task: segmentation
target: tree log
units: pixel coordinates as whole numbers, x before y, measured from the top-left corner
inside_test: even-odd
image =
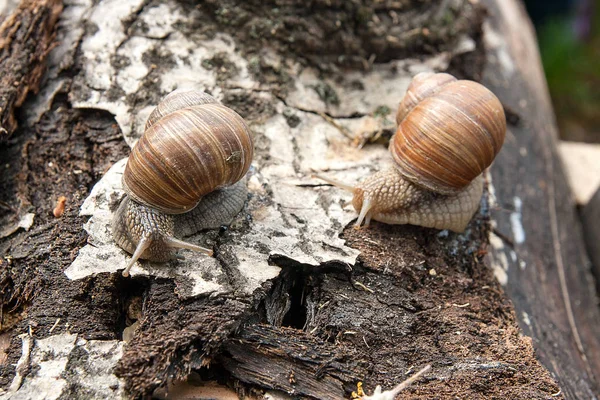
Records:
[[[477,2],[330,2],[208,1],[197,6],[172,0],[158,4],[136,0],[67,2],[57,35],[60,45],[50,53],[48,79],[39,95],[23,106],[27,115],[15,140],[0,150],[0,158],[13,161],[0,180],[1,221],[36,214],[28,232],[20,226],[0,241],[2,302],[1,385],[7,396],[30,398],[44,390],[47,398],[103,398],[161,396],[179,392],[182,382],[230,387],[241,397],[348,399],[361,381],[369,394],[379,385],[389,390],[426,365],[433,368],[404,392],[407,398],[584,398],[595,391],[594,363],[580,356],[568,319],[572,315],[586,351],[594,351],[594,320],[581,316],[595,316],[584,263],[564,274],[569,290],[585,288],[587,311],[567,304],[559,279],[544,280],[559,270],[556,254],[567,247],[552,235],[563,219],[570,224],[563,229],[578,229],[566,201],[558,214],[556,168],[552,115],[537,59],[522,54],[508,21],[527,21],[523,14],[509,14],[516,2],[487,1],[488,12]],[[247,119],[255,137],[255,161],[250,175],[248,204],[228,229],[197,234],[188,239],[214,248],[215,259],[185,253],[185,260],[164,265],[138,263],[127,280],[120,275],[126,255],[114,245],[106,227],[122,193],[119,182],[128,148],[141,135],[145,118],[164,94],[183,85],[207,90]],[[393,111],[415,72],[444,69],[463,78],[482,80],[503,100],[511,126],[506,146],[493,168],[480,209],[464,234],[409,226],[387,226],[378,222],[363,231],[349,228],[356,215],[347,194],[309,178],[313,169],[355,182],[390,161],[385,145],[393,133]],[[583,245],[573,233],[566,255],[578,257]],[[67,198],[64,214],[58,219],[51,213],[60,195]],[[512,275],[542,271],[544,279],[514,281]],[[522,147],[535,167],[527,176],[514,168],[528,165]],[[532,267],[522,270],[513,266],[512,252]],[[532,287],[554,296],[541,303]],[[515,205],[508,216],[502,213],[507,200]],[[533,40],[532,33],[519,31],[526,43]],[[565,346],[564,350],[549,347],[552,341]],[[543,196],[547,203],[528,203]]]

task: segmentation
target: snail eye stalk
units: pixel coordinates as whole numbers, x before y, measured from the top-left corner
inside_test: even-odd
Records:
[[[132,267],[150,245],[151,243],[151,239],[147,237],[143,237],[139,242],[137,247],[126,267],[122,273],[124,277],[129,277],[129,272]]]

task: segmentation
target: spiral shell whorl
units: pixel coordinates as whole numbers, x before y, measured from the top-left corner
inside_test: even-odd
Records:
[[[390,150],[400,173],[415,184],[441,194],[451,194],[456,193],[464,188],[490,165],[503,144],[506,127],[506,120],[501,103],[491,91],[476,82],[461,80],[446,84],[436,93],[419,102],[401,122],[390,146]]]
[[[458,80],[450,74],[442,73],[435,73],[423,72],[414,76],[398,108],[396,116],[396,122],[399,126],[402,121],[418,103],[426,98],[431,96],[438,92],[448,83]]]
[[[149,121],[147,130],[131,152],[123,177],[123,185],[126,191],[134,200],[169,214],[177,214],[186,212],[194,208],[203,196],[221,187],[233,184],[241,179],[249,169],[253,154],[253,146],[250,131],[244,120],[234,111],[220,104],[216,100],[179,109],[190,97],[208,101],[212,97],[198,93],[176,96],[178,104],[168,104],[171,99],[167,96],[156,109],[161,118],[153,123]],[[164,110],[174,110],[164,116]]]
[[[214,97],[202,91],[191,89],[177,89],[166,96],[151,113],[146,122],[145,129],[146,130],[163,117],[175,111],[193,106],[214,103],[219,103]]]

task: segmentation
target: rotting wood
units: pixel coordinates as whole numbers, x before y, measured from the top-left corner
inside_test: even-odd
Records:
[[[394,106],[412,72],[440,67],[475,78],[483,61],[479,22],[465,30],[468,53],[453,53],[457,43],[438,54],[428,43],[412,43],[403,54],[434,55],[430,58],[369,65],[369,72],[340,73],[335,65],[320,64],[318,51],[307,60],[286,52],[287,44],[271,48],[254,37],[252,43],[237,42],[218,31],[262,28],[271,3],[255,2],[262,12],[235,14],[234,2],[223,2],[218,14],[180,2],[152,3],[120,0],[95,3],[82,1],[69,5],[72,31],[84,36],[78,51],[63,52],[68,72],[56,80],[66,83],[40,100],[53,106],[29,127],[23,153],[17,143],[8,155],[22,161],[18,188],[2,183],[18,196],[25,196],[39,215],[31,232],[20,232],[0,242],[10,257],[1,263],[6,317],[17,318],[8,325],[12,339],[2,377],[3,386],[9,389],[18,360],[40,353],[40,346],[50,343],[54,353],[44,353],[44,360],[69,358],[70,375],[58,370],[52,378],[64,397],[119,397],[127,387],[131,397],[142,397],[193,371],[198,377],[225,382],[242,392],[291,391],[304,398],[347,398],[361,380],[368,394],[378,385],[389,390],[429,362],[433,369],[403,394],[408,398],[455,397],[564,398],[550,374],[535,359],[533,342],[518,330],[512,305],[482,259],[487,251],[489,204],[483,199],[481,212],[463,235],[406,226],[390,227],[375,223],[370,230],[344,230],[343,239],[363,253],[353,266],[334,260],[316,266],[311,258],[301,257],[311,243],[311,233],[305,231],[297,253],[256,259],[282,268],[276,279],[250,282],[258,288],[249,294],[247,276],[240,273],[230,246],[232,238],[259,221],[261,207],[283,213],[280,222],[301,228],[314,223],[323,208],[332,222],[329,233],[337,239],[344,226],[338,221],[353,213],[342,205],[343,195],[293,174],[309,173],[309,164],[327,166],[326,156],[337,161],[332,171],[348,171],[346,178],[354,181],[369,172],[369,162],[385,160],[385,150],[378,144],[369,144],[359,152],[330,122],[359,131],[364,121],[379,105]],[[165,90],[183,77],[191,77],[243,114],[253,125],[257,135],[256,175],[269,178],[255,183],[246,219],[223,233],[211,233],[227,292],[188,297],[172,278],[145,276],[124,280],[116,273],[97,273],[70,280],[63,274],[84,244],[83,218],[76,213],[93,182],[127,151],[111,116],[100,108],[113,112],[128,141],[134,142],[137,125]],[[73,346],[72,332],[99,346],[119,349],[122,328],[136,320],[137,327],[122,356],[106,358],[106,372],[118,363],[116,383],[108,388],[80,377],[94,375],[95,363],[88,362],[82,344]],[[381,15],[384,23],[414,15],[416,10],[378,9],[367,15],[352,2],[349,13],[332,6],[331,15],[346,18]],[[300,207],[313,201],[282,197],[287,183],[292,195],[322,193],[314,210]],[[59,195],[70,198],[61,220],[50,214]],[[25,388],[43,380],[36,363],[22,381]],[[279,375],[251,367],[253,357],[260,357],[264,366],[287,372]],[[258,239],[243,244],[263,255],[270,253]],[[449,7],[450,3],[416,2],[421,7]],[[433,14],[451,17],[461,10],[442,10]],[[327,136],[313,147],[305,147],[319,134]],[[319,23],[308,18],[304,21],[319,32]],[[118,4],[117,16],[107,19],[108,12]],[[282,241],[295,233],[275,232]],[[474,2],[456,2],[465,7],[473,7]],[[359,25],[343,25],[346,33]],[[23,353],[24,343],[34,347]]]
[[[61,0],[23,0],[10,16],[4,20],[0,28],[0,141],[7,139],[13,132],[18,124],[15,118],[15,110],[21,106],[29,93],[37,93],[46,67],[46,58],[52,48],[55,35],[55,25],[63,7]]]
[[[199,298],[183,303],[175,294],[174,285],[160,282],[151,285],[145,297],[140,324],[125,350],[124,358],[118,363],[116,374],[127,381],[126,387],[129,392],[139,396],[172,379],[184,379],[189,373],[190,364],[198,368],[210,362],[210,357],[220,345],[239,325],[250,313],[252,301],[250,297],[239,296],[235,298],[217,297],[215,299]],[[221,314],[215,314],[215,310],[220,310]]]
[[[520,334],[509,302],[483,260],[485,252],[486,217],[481,215],[472,222],[466,235],[445,234],[425,228],[387,226],[377,223],[369,230],[345,229],[344,236],[350,245],[361,250],[360,261],[352,272],[333,266],[323,271],[313,271],[289,264],[275,284],[285,285],[293,303],[304,299],[306,315],[293,306],[289,309],[293,317],[284,321],[287,327],[268,327],[247,323],[242,325],[214,359],[215,364],[223,367],[239,380],[256,386],[313,398],[345,398],[363,381],[366,393],[371,393],[377,384],[389,390],[430,361],[434,370],[417,385],[406,389],[405,396],[412,399],[467,397],[483,399],[496,396],[510,398],[544,399],[560,391],[549,375],[534,359],[530,340]],[[297,284],[302,291],[293,290]],[[264,308],[273,303],[265,301]]]
[[[302,330],[264,325],[252,325],[243,329],[241,333],[224,343],[223,349],[214,361],[228,370],[235,378],[257,387],[274,389],[302,396],[326,400],[340,399],[344,382],[353,382],[354,377],[366,375],[365,363],[361,363],[357,352],[355,363],[345,364],[352,359],[352,354],[341,351],[338,345],[324,341]]]

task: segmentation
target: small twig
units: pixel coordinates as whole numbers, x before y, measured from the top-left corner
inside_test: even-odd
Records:
[[[360,282],[356,281],[353,281],[353,285],[357,286],[366,291],[370,293],[374,293],[374,291],[366,286]]]
[[[363,338],[363,341],[367,347],[367,348],[371,348],[370,347],[366,340],[365,336],[361,337]]]
[[[317,114],[330,124],[340,131],[343,135],[350,139],[354,139],[354,135],[346,128],[341,125],[333,118],[327,114],[321,111],[317,111]]]
[[[49,333],[52,333],[53,331],[58,325],[61,319],[62,318],[57,318],[57,319],[51,328],[50,327]]]
[[[458,308],[465,308],[471,305],[470,304],[470,303],[467,302],[467,303],[461,305],[453,303],[451,304],[454,306]]]
[[[505,243],[510,247],[514,249],[514,244],[513,240],[506,235],[502,233],[498,230],[495,227],[494,229],[493,227],[492,232],[497,236]]]
[[[404,389],[413,383],[420,377],[425,374],[425,373],[431,369],[431,365],[426,365],[426,366],[397,386],[394,390],[397,393]]]
[[[320,310],[328,305],[331,301],[332,300],[329,300],[324,303],[319,305],[318,308]]]
[[[362,238],[363,241],[368,242],[375,245],[380,246],[381,246],[380,243],[377,242],[368,238]]]
[[[388,391],[382,392],[381,386],[377,386],[375,390],[372,395],[364,395],[362,388],[362,381],[357,386],[358,388],[357,393],[353,393],[353,398],[358,398],[364,400],[394,400],[399,393],[413,383],[424,374],[431,369],[431,365],[427,365],[416,373],[392,389]]]
[[[0,208],[3,208],[10,211],[14,213],[17,213],[17,210],[9,204],[3,201],[0,201]]]

